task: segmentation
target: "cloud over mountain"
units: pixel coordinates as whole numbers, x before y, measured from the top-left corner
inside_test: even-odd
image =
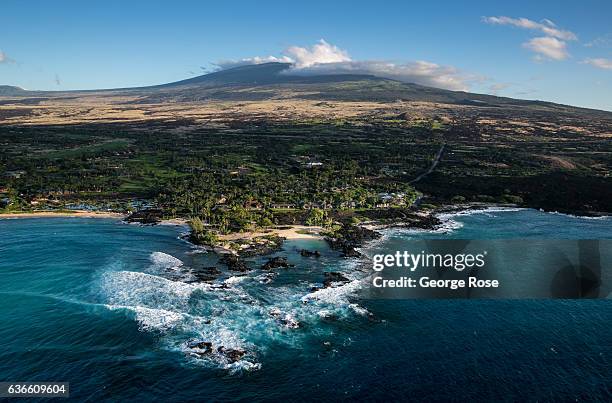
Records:
[[[350,62],[351,59],[347,51],[341,49],[334,45],[329,44],[324,40],[322,39],[310,48],[295,46],[289,47],[285,52],[286,55],[293,60],[296,68],[305,68],[320,64]]]
[[[310,47],[290,46],[279,56],[250,57],[236,61],[224,61],[216,63],[219,68],[224,69],[249,64],[259,64],[269,62],[284,62],[293,64],[288,73],[300,75],[323,74],[369,74],[401,81],[454,90],[467,90],[469,87],[468,82],[479,79],[464,74],[454,67],[441,65],[426,61],[415,61],[399,63],[386,61],[366,60],[353,60],[348,52],[322,39]]]
[[[258,56],[245,58],[235,61],[221,61],[214,64],[223,69],[250,64],[258,64],[270,62],[275,62],[292,63],[294,68],[300,69],[313,66],[319,64],[351,61],[350,57],[346,51],[328,43],[322,39],[309,48],[296,46],[291,46],[284,50],[282,56]]]
[[[418,61],[403,63],[396,63],[384,61],[348,61],[344,62],[315,64],[305,68],[295,68],[291,70],[291,74],[300,74],[304,75],[313,74],[371,74],[380,77],[388,78],[396,80],[441,88],[455,90],[467,90],[469,86],[468,83],[472,78],[462,74],[455,68],[451,66],[442,66],[435,63],[424,61]]]

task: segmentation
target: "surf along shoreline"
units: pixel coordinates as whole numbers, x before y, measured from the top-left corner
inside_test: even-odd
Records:
[[[417,222],[413,221],[409,222],[396,217],[388,220],[373,220],[358,224],[341,223],[341,230],[331,235],[324,227],[300,224],[280,225],[247,232],[234,232],[227,234],[219,234],[215,245],[200,245],[191,241],[189,234],[185,234],[182,238],[196,247],[203,248],[221,255],[230,253],[243,257],[267,255],[275,252],[281,249],[284,241],[312,239],[326,240],[331,248],[341,252],[344,257],[360,257],[356,250],[364,245],[367,241],[379,238],[381,234],[374,229],[367,228],[372,224],[379,225],[381,229],[390,225],[411,227],[413,226],[425,229],[434,229],[437,220],[429,218],[435,215],[435,211],[428,211],[418,214]],[[0,213],[0,219],[59,218],[96,218],[115,219],[127,223],[139,223],[129,219],[131,214],[109,211],[73,210],[58,210],[54,211],[22,211],[6,213]],[[175,218],[140,222],[141,225],[166,225],[189,226],[189,220],[184,218]]]
[[[272,237],[278,239],[279,243],[275,249],[280,249],[284,240],[317,239],[326,240],[332,249],[341,251],[344,257],[358,257],[359,253],[355,250],[365,246],[370,241],[377,239],[383,235],[382,231],[393,228],[397,229],[435,231],[444,227],[445,220],[439,216],[460,214],[464,212],[472,212],[494,208],[530,208],[511,204],[487,203],[466,203],[455,205],[442,205],[435,208],[415,211],[409,219],[403,219],[399,217],[374,219],[356,224],[342,224],[342,230],[332,237],[324,227],[295,224],[289,225],[282,225],[245,232],[235,232],[218,235],[219,243],[215,245],[198,245],[189,241],[189,236],[185,236],[185,240],[198,247],[202,247],[221,254],[226,253],[241,254],[241,246],[252,240]],[[0,219],[51,218],[97,218],[116,219],[128,223],[130,214],[110,211],[70,210],[61,210],[57,211],[24,211],[5,213],[0,213]],[[189,220],[184,218],[161,219],[152,225],[164,225],[189,226]],[[262,247],[262,251],[254,250],[249,254],[254,255],[268,255],[273,251]],[[584,217],[600,216],[603,214],[588,214]]]
[[[322,227],[318,226],[296,225],[287,225],[268,228],[250,232],[236,232],[219,236],[220,240],[229,241],[252,238],[269,235],[276,235],[284,238],[288,240],[299,239],[320,239],[321,235]],[[59,211],[36,211],[28,212],[24,211],[7,213],[0,213],[0,219],[18,219],[41,218],[88,218],[117,219],[129,223],[125,220],[131,215],[123,213],[110,211],[67,210]],[[154,224],[141,224],[144,225],[167,225],[188,226],[190,220],[182,218],[172,218],[170,219],[164,219]]]

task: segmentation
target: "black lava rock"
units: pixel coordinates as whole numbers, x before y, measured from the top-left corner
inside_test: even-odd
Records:
[[[129,222],[133,222],[142,224],[147,225],[154,225],[160,223],[162,219],[163,214],[162,210],[158,209],[147,209],[145,210],[141,210],[133,213],[126,217],[123,221]]]
[[[300,249],[300,255],[304,257],[317,257],[317,258],[321,256],[320,252],[315,250],[316,251],[311,251],[306,249],[302,249],[301,251]]]
[[[231,254],[224,254],[219,261],[227,266],[229,270],[234,271],[241,272],[245,272],[250,271],[248,267],[240,258],[235,255]]]
[[[272,270],[278,268],[285,268],[294,267],[294,265],[288,263],[287,258],[285,257],[275,257],[270,259],[260,268],[263,270]]]

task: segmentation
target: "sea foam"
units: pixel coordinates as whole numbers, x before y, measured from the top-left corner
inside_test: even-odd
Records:
[[[238,276],[223,274],[214,282],[192,283],[186,282],[192,269],[179,259],[165,252],[153,252],[150,256],[151,265],[143,268],[144,272],[122,270],[121,266],[103,273],[99,282],[100,293],[108,309],[125,311],[133,316],[142,331],[161,331],[160,343],[167,349],[185,354],[194,363],[219,367],[231,373],[261,369],[260,357],[269,351],[270,346],[286,345],[292,347],[300,346],[309,337],[330,337],[334,329],[318,326],[323,321],[329,323],[331,317],[344,320],[368,314],[367,310],[352,302],[352,296],[363,286],[360,279],[364,274],[356,270],[356,261],[338,261],[334,268],[351,280],[347,284],[335,283],[332,287],[313,292],[306,291],[312,286],[310,281],[300,281],[287,284],[269,283],[284,272],[270,273],[257,270]],[[245,355],[234,361],[223,354],[223,349],[243,350]],[[204,353],[192,347],[194,342],[211,343],[212,351]]]
[[[150,259],[151,263],[155,266],[161,268],[168,268],[179,267],[183,265],[183,262],[179,259],[169,254],[162,252],[157,251],[150,254]]]

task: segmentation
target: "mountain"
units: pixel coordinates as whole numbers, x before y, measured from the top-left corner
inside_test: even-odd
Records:
[[[428,102],[486,107],[515,106],[539,106],[543,107],[582,110],[583,108],[572,107],[541,101],[524,100],[429,87],[366,74],[329,74],[311,75],[297,74],[288,63],[271,62],[260,64],[244,65],[165,84],[143,87],[80,91],[27,91],[18,87],[0,86],[0,96],[34,96],[43,97],[74,96],[79,94],[96,95],[116,94],[138,97],[132,102],[138,104],[175,102],[228,101],[258,101],[287,98],[329,101],[385,102],[406,101]]]
[[[289,63],[270,62],[240,66],[198,76],[193,78],[155,86],[122,89],[121,91],[140,92],[144,96],[140,102],[147,102],[223,100],[234,101],[253,101],[288,97],[332,101],[383,102],[406,101],[429,102],[478,106],[538,106],[567,108],[568,106],[542,101],[524,100],[490,95],[448,90],[399,81],[367,74],[326,74],[312,75],[296,74]]]
[[[311,76],[291,74],[290,68],[292,64],[288,63],[271,62],[269,63],[245,65],[227,69],[180,81],[144,88],[164,88],[190,86],[242,85],[298,84],[332,83],[349,81],[370,80],[385,80],[372,75],[358,74],[344,74],[322,75]]]
[[[0,85],[0,96],[16,96],[27,95],[28,91],[16,86],[2,85]]]

